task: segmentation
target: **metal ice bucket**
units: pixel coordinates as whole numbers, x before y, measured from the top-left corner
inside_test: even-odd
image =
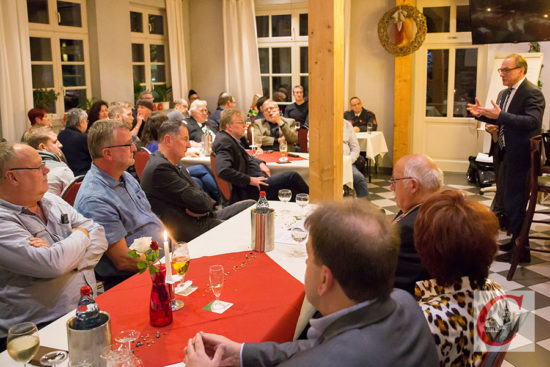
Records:
[[[105,367],[107,362],[99,356],[105,347],[111,345],[111,333],[110,316],[107,312],[100,311],[101,325],[95,328],[86,330],[77,330],[72,328],[76,317],[73,317],[67,321],[67,331],[70,366],[98,366]]]
[[[255,208],[251,210],[251,249],[258,252],[268,252],[274,249],[274,222],[275,218],[274,209],[268,208],[269,212],[265,214],[257,213]]]

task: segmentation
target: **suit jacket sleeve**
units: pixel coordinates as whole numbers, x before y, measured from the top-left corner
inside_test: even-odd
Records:
[[[239,152],[234,150],[227,144],[217,146],[216,152],[215,169],[218,176],[234,185],[241,186],[247,186],[250,182],[250,176],[233,168],[238,166],[238,156]]]
[[[518,89],[510,105],[515,104],[516,97],[524,99],[521,103],[523,110],[520,114],[502,111],[496,121],[496,125],[503,125],[507,128],[513,130],[529,130],[540,129],[545,105],[544,97],[538,88],[528,88],[522,91]],[[511,110],[509,105],[509,110]]]
[[[283,118],[284,123],[281,127],[281,130],[284,137],[288,144],[296,144],[298,140],[295,127],[295,120],[293,119],[287,118]]]
[[[298,340],[298,341],[279,344],[274,342],[254,343],[246,343],[243,345],[242,356],[242,367],[254,366],[261,367],[276,366],[286,361],[299,351],[309,349],[310,347],[310,340]]]
[[[274,144],[275,138],[271,136],[270,135],[270,131],[269,122],[268,122],[264,119],[259,119],[254,121],[254,136],[257,137],[261,137],[262,139],[262,146],[271,146]]]

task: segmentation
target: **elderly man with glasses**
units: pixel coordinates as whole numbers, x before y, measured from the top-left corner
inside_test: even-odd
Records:
[[[400,210],[392,221],[399,228],[401,243],[396,271],[395,287],[403,289],[414,295],[415,282],[419,280],[430,279],[429,275],[422,265],[414,245],[414,225],[418,214],[418,210],[422,203],[433,193],[439,191],[443,183],[443,174],[432,159],[424,155],[413,154],[405,156],[398,160],[394,167],[393,175],[390,180],[391,188],[395,195],[395,201]]]
[[[107,247],[104,231],[101,226],[82,216],[60,197],[47,192],[48,186],[47,175],[49,171],[36,150],[27,145],[2,142],[0,146],[0,285],[0,351],[4,350],[8,329],[15,324],[26,321],[34,322],[40,327],[58,318],[77,307],[81,286],[90,285],[95,293],[96,283],[94,268]]]
[[[113,120],[101,120],[96,122],[88,132],[88,144],[93,161],[92,167],[84,179],[75,200],[75,208],[82,214],[93,219],[104,227],[109,247],[96,268],[96,272],[104,282],[106,290],[137,272],[137,259],[127,256],[128,248],[135,239],[142,237],[151,237],[158,242],[162,240],[163,228],[159,220],[153,212],[145,194],[138,183],[125,169],[134,164],[134,154],[136,150],[128,125],[124,122]]]

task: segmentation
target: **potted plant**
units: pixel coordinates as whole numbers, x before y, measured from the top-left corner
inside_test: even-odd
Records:
[[[136,104],[137,102],[137,101],[141,92],[145,91],[145,86],[142,86],[138,81],[134,81],[133,83],[134,87],[134,99]]]
[[[33,100],[35,108],[41,108],[46,110],[49,112],[55,112],[55,106],[54,104],[58,97],[59,93],[57,93],[52,89],[40,89],[33,90]]]
[[[169,103],[171,95],[172,88],[168,86],[164,85],[155,85],[153,91],[153,95],[155,99],[155,101],[160,102],[162,102],[162,109],[166,110],[169,109]]]

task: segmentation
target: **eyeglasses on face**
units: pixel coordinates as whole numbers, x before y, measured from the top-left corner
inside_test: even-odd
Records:
[[[127,144],[115,145],[103,147],[105,148],[109,148],[126,147],[130,147],[134,144],[133,143],[129,143]]]
[[[407,177],[397,178],[391,177],[389,180],[390,185],[393,185],[398,181],[410,179],[416,179],[413,177]]]
[[[46,166],[46,165],[43,161],[40,166],[36,167],[19,167],[8,169],[8,171],[26,170],[43,170]]]
[[[513,70],[521,68],[519,67],[515,66],[517,67],[509,68],[501,68],[497,69],[498,73],[508,73],[512,71]]]

